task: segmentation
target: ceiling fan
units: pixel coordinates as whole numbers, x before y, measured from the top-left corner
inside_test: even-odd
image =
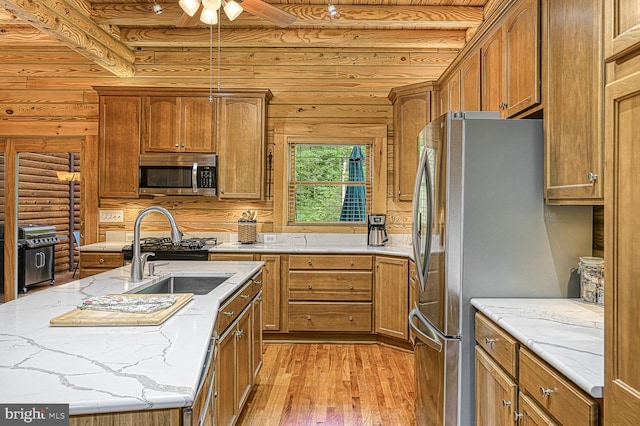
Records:
[[[217,23],[218,9],[222,7],[229,20],[234,20],[244,10],[260,18],[270,22],[282,28],[287,27],[297,19],[296,16],[280,9],[262,0],[179,0],[179,3],[184,12],[177,24],[178,27],[194,26],[201,22],[208,24],[213,24]]]

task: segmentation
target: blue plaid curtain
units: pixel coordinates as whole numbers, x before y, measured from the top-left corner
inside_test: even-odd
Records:
[[[364,222],[366,215],[366,194],[364,174],[364,168],[362,163],[365,159],[360,146],[355,146],[352,151],[349,159],[348,182],[363,182],[363,185],[347,185],[343,201],[342,209],[339,221]]]

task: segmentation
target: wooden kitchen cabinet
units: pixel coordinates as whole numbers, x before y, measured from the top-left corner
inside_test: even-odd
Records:
[[[608,61],[616,60],[637,50],[640,48],[640,9],[636,0],[608,0],[604,2],[604,39],[605,59]]]
[[[631,42],[629,33],[618,41],[628,40],[635,49],[632,55],[607,64],[605,96],[605,138],[606,142],[605,237],[605,392],[605,425],[640,425],[640,341],[637,337],[639,314],[640,288],[636,279],[640,273],[640,249],[636,237],[640,231],[640,199],[637,194],[640,174],[640,153],[638,149],[638,136],[640,132],[640,44]],[[625,7],[630,8],[633,4],[636,12],[619,23],[624,28],[638,28],[637,3],[610,0],[605,2],[605,9],[618,9],[617,13],[609,12],[607,19],[611,19]],[[628,18],[635,18],[636,24],[629,23]],[[613,43],[621,52],[626,49]]]
[[[214,333],[216,355],[215,374],[215,385],[214,416],[218,425],[231,425],[235,423],[248,397],[254,382],[253,378],[256,373],[254,366],[255,360],[253,351],[255,334],[253,328],[255,320],[255,314],[254,304],[260,296],[260,291],[255,291],[253,279],[220,307],[217,318]]]
[[[258,259],[264,262],[262,281],[263,292],[262,297],[262,320],[261,329],[264,331],[280,331],[281,305],[280,301],[281,295],[281,255],[258,255]]]
[[[476,356],[475,367],[476,405],[476,410],[475,417],[477,426],[505,426],[514,424],[514,417],[518,395],[517,385],[513,379],[503,371],[500,367],[480,346],[476,346],[475,351]]]
[[[420,131],[430,122],[437,111],[435,104],[435,89],[432,82],[409,85],[395,88],[391,90],[388,96],[393,105],[394,155],[394,197],[396,201],[411,202],[413,198],[414,184],[418,161],[418,144],[417,137]]]
[[[460,64],[460,111],[477,111],[481,110],[480,67],[480,52],[475,52],[470,55]]]
[[[545,55],[543,74],[545,90],[544,114],[545,154],[545,198],[548,204],[603,204],[604,181],[603,102],[603,81],[604,69],[602,53],[602,2],[595,0],[582,0],[562,1],[542,0],[543,30],[543,51]]]
[[[514,116],[540,103],[541,98],[540,93],[540,48],[539,27],[540,17],[538,0],[521,0],[512,6],[502,23],[488,39],[481,45],[481,73],[482,78],[481,93],[481,102],[482,110],[489,111],[499,111],[504,118]]]
[[[144,96],[143,101],[143,134],[142,139],[143,153],[176,153],[184,152],[195,153],[215,153],[216,105],[219,100],[215,98],[210,102],[209,97],[167,96]]]
[[[233,96],[220,98],[219,102],[217,147],[218,155],[218,181],[219,199],[224,200],[234,199],[253,200],[262,200],[264,191],[266,128],[266,104],[270,96],[269,92],[259,96],[251,97],[243,95],[237,97]]]
[[[124,266],[124,256],[123,252],[80,252],[79,271],[79,277],[83,278]]]
[[[516,418],[520,424],[561,425],[571,426],[576,425],[595,426],[600,424],[600,412],[598,402],[533,353],[518,343],[516,339],[481,313],[476,313],[475,321],[476,325],[476,425],[513,424]]]
[[[461,106],[460,102],[461,96],[461,89],[460,72],[458,71],[450,75],[450,76],[443,86],[443,93],[441,97],[441,112],[454,111],[461,111]]]
[[[101,94],[99,104],[99,193],[100,197],[138,198],[138,177],[138,159],[140,152],[141,113],[141,99],[136,96],[124,96],[120,95],[104,96],[97,87],[96,89]]]
[[[375,333],[405,340],[409,338],[408,309],[409,302],[408,265],[408,259],[383,256],[375,256],[375,297],[374,301],[375,311]]]
[[[263,339],[262,335],[263,313],[263,303],[262,292],[260,292],[252,303],[252,334],[253,332],[252,341],[252,371],[254,384],[256,381],[263,362]]]
[[[287,309],[288,331],[313,332],[372,332],[372,256],[360,255],[292,255],[289,257],[288,292],[289,296]]]

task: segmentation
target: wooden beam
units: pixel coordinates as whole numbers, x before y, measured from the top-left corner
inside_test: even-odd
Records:
[[[135,55],[126,46],[114,38],[97,25],[83,13],[64,0],[0,0],[0,6],[4,7],[8,12],[22,19],[34,27],[58,40],[119,77],[132,77],[135,73],[134,61]]]
[[[297,20],[287,28],[301,28],[318,25],[325,27],[348,27],[354,29],[464,29],[480,26],[484,17],[484,9],[480,7],[448,6],[401,6],[379,5],[338,5],[339,17],[329,19],[325,5],[275,5],[279,8],[296,16]],[[162,15],[155,15],[151,10],[152,3],[144,4],[102,3],[93,5],[91,16],[97,23],[121,26],[175,26],[183,13],[177,2],[162,4],[164,11]],[[227,28],[235,28],[262,25],[274,26],[244,11],[234,22],[229,22],[223,17],[222,27]]]
[[[314,29],[274,29],[267,32],[259,29],[243,29],[233,30],[221,29],[221,47],[232,47],[236,46],[249,47],[336,47],[348,48],[361,47],[387,49],[391,48],[412,49],[439,48],[460,49],[465,45],[466,30],[416,30],[409,32],[405,30],[387,30],[383,32],[374,30],[359,30],[337,29],[328,30]],[[174,47],[209,47],[209,29],[202,28],[122,28],[121,38],[124,43],[133,47],[163,46]]]

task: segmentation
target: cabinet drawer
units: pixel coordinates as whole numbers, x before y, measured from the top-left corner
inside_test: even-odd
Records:
[[[208,258],[209,261],[253,261],[254,259],[253,254],[227,254],[213,253],[209,253]]]
[[[344,255],[292,255],[289,259],[289,269],[328,269],[345,270],[372,269],[372,256]]]
[[[80,256],[81,268],[115,268],[124,266],[124,254],[121,252],[117,253],[95,252],[81,252]]]
[[[517,378],[517,352],[518,346],[517,341],[501,329],[485,316],[480,313],[476,313],[475,322],[475,338],[479,345],[498,362],[499,365],[513,377]]]
[[[251,281],[246,285],[229,300],[224,303],[218,310],[216,322],[216,331],[218,336],[224,333],[224,331],[241,313],[248,305],[252,298],[252,295],[256,294],[253,289],[254,285]]]
[[[566,379],[528,350],[521,348],[519,353],[520,365],[519,371],[520,375],[519,380],[522,391],[533,399],[538,405],[546,410],[561,423],[567,425],[597,425],[599,421],[598,405],[596,401]]]
[[[322,331],[345,332],[371,332],[372,324],[372,308],[370,303],[307,303],[293,302],[289,304],[289,331]]]
[[[325,301],[332,300],[371,301],[372,297],[372,272],[366,272],[303,271],[291,271],[289,274],[289,296],[290,300],[312,300]]]

